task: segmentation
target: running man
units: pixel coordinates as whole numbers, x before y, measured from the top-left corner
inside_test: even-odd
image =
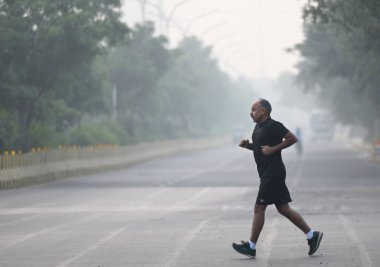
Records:
[[[255,160],[260,179],[260,183],[259,190],[254,209],[254,213],[250,240],[246,241],[241,241],[241,244],[232,243],[232,247],[238,252],[247,256],[252,257],[256,257],[256,245],[265,220],[265,212],[268,205],[275,204],[279,213],[289,219],[295,225],[306,234],[308,244],[310,248],[308,254],[313,255],[317,250],[320,244],[323,234],[322,232],[312,230],[299,213],[290,207],[289,204],[292,200],[285,182],[286,174],[286,170],[281,155],[281,150],[286,148],[296,143],[297,139],[294,134],[284,127],[282,123],[274,120],[269,116],[272,110],[271,105],[266,99],[259,99],[253,103],[250,115],[256,124],[252,136],[252,144],[248,140],[242,140],[239,146],[252,150],[254,155]]]

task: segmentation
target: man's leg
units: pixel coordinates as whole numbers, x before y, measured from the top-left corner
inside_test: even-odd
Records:
[[[291,208],[287,202],[286,204],[276,205],[276,207],[279,213],[287,218],[300,229],[306,234],[311,230],[310,228],[300,214],[296,211]]]
[[[310,228],[299,213],[291,208],[290,207],[288,203],[280,205],[276,205],[276,207],[280,214],[284,215],[286,217],[294,224],[306,234],[308,240],[308,244],[310,248],[309,253],[307,254],[312,255],[318,250],[321,240],[323,236],[323,232],[310,230]]]
[[[264,225],[265,219],[265,217],[266,205],[259,205],[255,204],[254,211],[253,221],[252,226],[250,241],[257,243],[258,238]]]
[[[254,214],[253,218],[251,236],[249,242],[243,241],[239,244],[233,243],[232,246],[236,251],[247,256],[251,257],[255,257],[256,255],[256,244],[259,236],[264,224],[265,218],[265,211],[267,206],[265,205],[258,205],[256,204],[254,208]]]

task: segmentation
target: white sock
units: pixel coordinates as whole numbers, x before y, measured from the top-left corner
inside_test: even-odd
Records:
[[[249,240],[249,242],[248,240],[250,248],[254,250],[255,248],[256,250],[256,243],[253,242]]]
[[[309,239],[310,240],[313,236],[314,230],[310,230],[306,235],[307,239]]]

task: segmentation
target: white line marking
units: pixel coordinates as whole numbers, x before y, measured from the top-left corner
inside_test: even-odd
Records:
[[[364,245],[359,238],[354,229],[350,226],[350,222],[349,221],[345,216],[341,215],[339,215],[339,217],[351,240],[357,247],[359,251],[360,254],[361,266],[365,266],[372,267],[372,263],[367,250]]]
[[[194,202],[210,191],[210,189],[211,188],[207,187],[205,188],[191,198],[186,201],[183,203],[182,204],[180,203],[182,205],[187,204],[187,205],[192,203]]]
[[[14,241],[10,244],[0,248],[0,251],[3,251],[7,249],[17,245],[28,240],[33,238],[41,234],[43,234],[51,230],[56,227],[52,227],[54,228],[50,228],[38,231],[24,236],[20,239]]]
[[[348,206],[344,205],[341,205],[340,207],[340,211],[348,211],[352,210],[352,208]]]
[[[239,158],[244,157],[241,155],[237,155],[237,156],[230,158],[210,168],[193,172],[192,173],[177,177],[171,180],[165,182],[160,186],[170,186],[177,183],[182,182],[195,177],[206,173],[210,173],[216,170],[220,170],[221,169],[227,165],[235,161]]]
[[[12,225],[18,223],[27,221],[39,216],[40,215],[33,215],[31,216],[30,216],[23,218],[7,222],[1,223],[0,222],[0,226],[8,225]]]
[[[268,266],[268,261],[269,261],[272,249],[272,244],[277,234],[277,226],[279,222],[279,218],[275,218],[271,224],[269,225],[268,230],[269,233],[268,234],[263,241],[265,241],[265,251],[263,256],[264,258],[264,262],[265,262],[264,266]]]
[[[301,174],[303,167],[303,160],[299,160],[296,166],[297,168],[294,178],[291,181],[290,186],[291,188],[295,188],[298,184],[300,180],[301,176]]]
[[[199,192],[191,198],[185,201],[172,205],[168,207],[168,210],[180,210],[189,208],[193,203],[204,195],[208,193],[210,190],[210,188],[208,187],[206,188],[205,188]]]
[[[0,248],[0,251],[3,251],[9,248],[13,247],[17,245],[33,238],[40,235],[50,231],[58,229],[66,226],[69,225],[78,223],[93,219],[101,216],[103,214],[98,214],[82,219],[72,222],[61,224],[48,228],[29,234],[28,234],[23,237],[19,239],[14,241],[10,244]]]
[[[247,206],[239,205],[223,205],[222,208],[223,211],[228,210],[252,210],[252,208]]]
[[[131,206],[137,206],[139,204],[144,203],[145,205],[153,203],[157,200],[153,199],[159,196],[168,192],[169,188],[161,188],[161,189],[149,195],[148,195],[144,198],[137,201],[137,200],[132,202]]]
[[[103,244],[112,239],[126,229],[124,228],[120,228],[114,231],[113,231],[105,237],[97,242],[91,246],[81,251],[75,256],[68,259],[55,266],[58,267],[63,267],[67,266],[77,260],[81,258],[91,251],[95,250],[96,249]]]
[[[171,267],[176,265],[177,261],[180,256],[185,250],[189,244],[189,243],[195,239],[197,235],[205,226],[205,225],[211,221],[211,218],[207,220],[201,221],[197,226],[188,232],[185,236],[176,246],[176,248],[174,252],[164,266],[167,267]]]

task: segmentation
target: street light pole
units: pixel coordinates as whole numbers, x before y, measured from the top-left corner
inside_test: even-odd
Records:
[[[148,1],[149,0],[136,0],[140,3],[141,13],[142,22],[145,23],[146,21],[146,5]]]
[[[113,120],[116,120],[117,118],[117,107],[118,109],[117,104],[117,87],[115,84],[112,89],[112,116]]]
[[[163,10],[165,10],[164,1],[165,0],[157,0],[157,9],[159,13],[158,28],[160,34],[163,34],[165,29],[164,20],[165,22],[165,17],[163,13]]]
[[[213,14],[217,12],[219,10],[215,9],[212,9],[214,10],[211,10],[201,14],[193,19],[186,27],[183,34],[184,36],[188,36],[187,35],[192,25],[200,20]]]
[[[177,3],[170,11],[166,17],[164,10],[163,1],[164,0],[157,0],[157,4],[153,3],[148,0],[137,0],[140,4],[143,23],[146,19],[146,15],[145,13],[146,9],[146,5],[152,6],[153,7],[158,11],[160,20],[160,30],[162,34],[163,32],[163,28],[162,24],[164,24],[166,29],[166,34],[165,34],[167,37],[169,41],[170,39],[170,27],[174,16],[176,11],[183,5],[194,0],[183,0]]]
[[[178,9],[178,8],[187,3],[194,0],[183,0],[179,2],[172,8],[172,9],[169,13],[168,17],[166,19],[166,34],[169,41],[170,39],[170,24],[173,18],[175,13]]]
[[[211,25],[211,26],[203,31],[199,36],[201,39],[204,39],[204,36],[212,31],[217,29],[228,24],[226,21],[221,22],[216,24]]]

